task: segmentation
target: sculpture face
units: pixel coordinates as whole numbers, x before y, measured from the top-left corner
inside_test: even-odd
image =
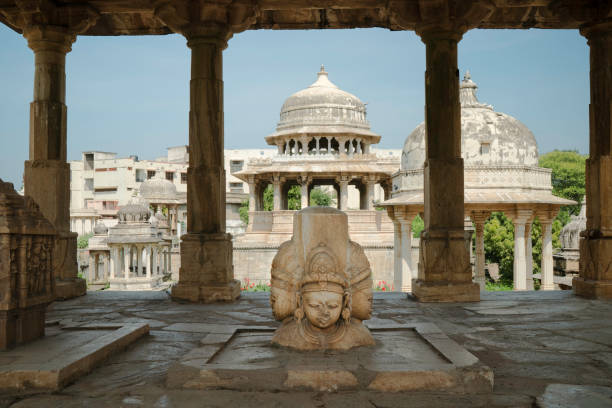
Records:
[[[318,292],[308,292],[303,295],[303,306],[306,317],[313,326],[323,329],[329,328],[337,322],[341,313],[343,305],[343,296],[338,293],[326,291],[322,291]]]
[[[353,293],[352,302],[352,315],[361,320],[367,320],[371,318],[372,310],[372,301],[373,297],[371,289],[367,288],[367,289],[358,290]]]
[[[275,319],[279,320],[283,320],[287,317],[293,314],[293,313],[296,308],[295,294],[291,293],[284,289],[272,286],[270,296],[270,302],[273,312]]]

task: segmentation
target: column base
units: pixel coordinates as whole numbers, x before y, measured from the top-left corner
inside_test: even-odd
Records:
[[[180,300],[199,303],[232,302],[240,297],[241,291],[240,281],[234,280],[225,284],[213,285],[214,284],[197,286],[179,283],[172,288],[171,295],[174,300]]]
[[[21,309],[4,310],[0,311],[0,350],[6,350],[27,342],[43,337],[45,333],[45,316],[47,303]]]
[[[575,295],[592,299],[597,299],[612,300],[612,281],[605,281],[587,280],[581,277],[575,277],[572,281],[572,285]]]
[[[187,234],[182,236],[181,251],[181,267],[179,273],[179,282],[172,288],[171,295],[173,299],[193,302],[210,303],[220,301],[233,301],[240,296],[240,282],[233,279],[233,247],[230,234],[222,233],[214,234]]]
[[[480,286],[476,283],[472,282],[466,283],[442,282],[427,282],[419,280],[414,280],[412,288],[412,295],[420,302],[476,302],[480,301]]]
[[[582,238],[580,241],[580,261],[579,265],[580,271],[580,276],[573,279],[572,284],[575,295],[595,299],[612,299],[612,237],[599,237],[597,238]]]
[[[72,280],[60,280],[56,279],[55,284],[55,300],[66,300],[85,295],[87,290],[87,285],[85,280],[81,278],[75,278]]]

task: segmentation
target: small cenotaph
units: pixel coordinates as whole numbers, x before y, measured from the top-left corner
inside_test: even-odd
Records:
[[[327,207],[309,207],[295,214],[292,240],[283,243],[272,263],[270,300],[274,317],[284,323],[274,333],[272,343],[300,350],[334,349],[347,350],[353,347],[375,345],[374,339],[369,331],[361,322],[370,318],[372,310],[372,281],[370,265],[361,246],[349,239],[347,215],[341,211]]]

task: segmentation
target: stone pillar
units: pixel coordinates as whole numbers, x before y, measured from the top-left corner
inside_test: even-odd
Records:
[[[412,292],[412,281],[413,277],[411,263],[412,258],[411,254],[412,242],[412,220],[416,217],[416,213],[404,212],[399,221],[401,225],[401,237],[400,241],[401,249],[401,286],[396,286],[396,290],[400,290],[403,292]]]
[[[484,225],[489,216],[488,212],[475,211],[470,215],[475,225],[476,239],[475,264],[475,281],[479,286],[481,290],[485,290],[486,286],[485,265],[484,233]]]
[[[137,262],[137,271],[136,275],[139,277],[143,275],[144,273],[143,269],[144,263],[144,259],[145,255],[144,253],[144,249],[141,245],[136,247],[137,254],[136,258]]]
[[[531,219],[532,215],[531,210],[516,210],[515,213],[509,215],[514,224],[514,255],[513,272],[514,290],[526,290],[526,261],[525,250],[526,246],[525,241],[525,227],[527,222]]]
[[[256,195],[257,185],[254,177],[249,177],[248,181],[249,189],[249,212],[256,211]]]
[[[151,246],[147,246],[146,248],[145,246],[144,252],[146,257],[146,261],[145,265],[146,269],[146,279],[150,279],[152,275],[151,266],[152,268],[152,260],[151,262],[152,255]]]
[[[553,259],[552,236],[552,218],[547,218],[539,217],[542,230],[542,247],[541,270],[541,290],[554,290],[553,272]]]
[[[273,177],[273,210],[276,211],[281,210],[282,206],[281,187],[281,178],[279,175],[275,174]]]
[[[394,286],[397,288],[401,288],[402,284],[402,226],[399,220],[393,220],[394,230]]]
[[[366,207],[365,209],[369,210],[373,210],[375,209],[374,204],[374,194],[375,190],[376,182],[373,178],[368,178],[366,181]]]
[[[117,250],[116,248],[111,246],[110,249],[110,262],[109,279],[114,279],[115,277],[115,267],[116,269],[118,264],[117,261]]]
[[[350,176],[341,176],[337,180],[339,187],[339,209],[345,211],[348,209],[348,185],[350,180]]]
[[[309,180],[307,175],[302,175],[299,180],[301,187],[301,209],[303,209],[309,206]]]
[[[315,150],[315,154],[320,154],[320,137],[315,137],[316,143]]]
[[[285,145],[281,142],[276,141],[277,149],[277,153],[278,155],[282,155],[283,153],[283,147]]]
[[[78,277],[76,234],[70,231],[70,169],[66,159],[66,144],[67,108],[65,104],[65,58],[77,36],[66,28],[55,26],[28,26],[22,31],[34,53],[35,61],[34,88],[34,98],[30,106],[29,160],[25,162],[24,177],[25,195],[30,196],[39,206],[43,214],[53,225],[58,233],[53,256],[54,261],[53,272],[55,280],[55,291],[57,299],[67,299],[86,294],[86,281]]]
[[[93,282],[94,276],[95,261],[95,257],[90,251],[88,258],[88,279],[90,283]]]
[[[473,282],[469,253],[470,238],[464,230],[464,168],[461,156],[461,128],[460,123],[461,111],[459,97],[459,80],[457,62],[457,45],[462,36],[462,32],[428,26],[416,31],[426,46],[425,105],[426,155],[424,166],[424,201],[425,229],[421,236],[419,278],[413,285],[413,293],[419,301],[430,302],[455,302],[476,301],[480,299],[479,286]]]
[[[524,230],[525,238],[525,254],[526,276],[526,290],[535,290],[534,286],[533,277],[533,252],[531,236],[532,227],[533,223],[533,218],[525,224],[525,232]]]
[[[128,280],[129,279],[131,258],[131,250],[129,246],[125,246],[123,247],[124,255],[124,266],[123,264],[124,269],[123,271],[124,275],[124,279]]]
[[[580,276],[573,279],[573,288],[576,295],[591,298],[612,299],[612,236],[612,22],[608,21],[599,24],[583,26],[580,31],[587,38],[590,51],[590,130],[589,157],[586,163],[586,201],[587,225],[580,242]]]
[[[222,54],[232,34],[221,23],[196,21],[186,22],[177,17],[179,13],[171,11],[183,6],[178,3],[173,6],[164,5],[154,12],[162,19],[167,18],[175,31],[180,32],[188,39],[187,44],[191,51],[190,110],[189,119],[189,157],[187,199],[187,234],[182,236],[181,253],[181,268],[179,272],[179,283],[172,288],[172,298],[197,302],[232,301],[240,295],[240,283],[233,279],[232,250],[231,235],[225,232],[226,223],[224,154],[223,81]],[[186,11],[185,18],[195,18],[194,14]],[[218,16],[211,9],[211,16]],[[197,17],[208,14],[203,11]]]

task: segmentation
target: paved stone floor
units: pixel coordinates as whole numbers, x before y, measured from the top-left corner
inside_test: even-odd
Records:
[[[374,299],[374,319],[403,323],[418,321],[434,322],[443,331],[474,354],[495,371],[495,384],[493,393],[477,395],[451,395],[440,393],[385,393],[368,391],[328,393],[310,392],[257,392],[172,390],[165,387],[165,375],[169,366],[194,347],[206,334],[198,323],[228,325],[274,325],[266,293],[246,293],[234,304],[197,305],[172,302],[165,292],[102,292],[89,292],[85,297],[51,304],[47,318],[68,325],[97,322],[144,322],[150,325],[150,335],[138,341],[127,350],[112,357],[91,373],[57,393],[26,396],[0,396],[0,407],[281,407],[430,407],[453,407],[612,406],[612,302],[586,300],[573,296],[571,291],[537,292],[500,292],[484,293],[482,302],[473,304],[419,304],[398,293],[376,293]]]

